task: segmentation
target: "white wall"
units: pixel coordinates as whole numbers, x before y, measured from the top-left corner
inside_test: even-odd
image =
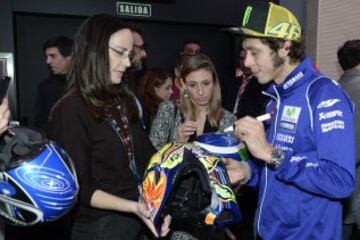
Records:
[[[335,80],[338,80],[342,73],[340,66],[338,65],[337,54],[338,49],[346,40],[355,39],[360,39],[360,26],[359,22],[360,12],[360,4],[359,0],[344,0],[340,1],[336,0],[310,0],[307,5],[307,28],[311,30],[311,34],[307,34],[306,43],[315,60],[315,64],[325,73],[330,76]]]

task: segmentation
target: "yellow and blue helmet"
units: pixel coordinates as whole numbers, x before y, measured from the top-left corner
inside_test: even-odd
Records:
[[[152,212],[152,220],[157,227],[161,226],[162,220],[165,215],[170,214],[174,222],[179,221],[185,221],[196,226],[205,227],[221,227],[241,221],[241,214],[224,165],[220,157],[204,149],[199,145],[194,143],[169,143],[162,147],[157,153],[153,155],[145,173],[143,184],[143,199],[149,205]]]

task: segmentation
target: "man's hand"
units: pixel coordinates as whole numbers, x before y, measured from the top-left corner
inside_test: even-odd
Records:
[[[268,143],[265,133],[264,127],[262,122],[257,120],[254,118],[247,116],[242,118],[235,122],[235,129],[234,134],[238,137],[245,143],[249,151],[253,156],[266,162],[269,162],[271,159],[271,155],[272,145]]]
[[[250,178],[250,169],[247,163],[243,161],[240,161],[229,158],[223,158],[223,163],[224,163],[231,183],[234,184],[245,182]]]

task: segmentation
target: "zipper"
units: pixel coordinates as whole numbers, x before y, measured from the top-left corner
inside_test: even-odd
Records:
[[[259,208],[257,224],[257,230],[260,237],[261,237],[260,227],[260,223],[261,219],[262,209],[267,192],[267,186],[268,170],[267,163],[265,163],[265,184],[263,193],[261,197],[261,200]],[[276,110],[275,117],[274,130],[271,142],[272,145],[275,141],[276,131],[277,130],[278,114],[279,109],[280,105],[280,97],[275,85],[273,87],[275,91],[276,95],[276,97],[272,95],[265,92],[262,93],[265,95],[266,95],[275,100],[276,104]]]

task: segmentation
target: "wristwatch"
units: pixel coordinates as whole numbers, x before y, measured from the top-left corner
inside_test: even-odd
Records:
[[[283,161],[285,156],[284,151],[281,149],[277,147],[274,147],[271,152],[271,156],[269,164],[273,168],[275,169],[279,167]]]

